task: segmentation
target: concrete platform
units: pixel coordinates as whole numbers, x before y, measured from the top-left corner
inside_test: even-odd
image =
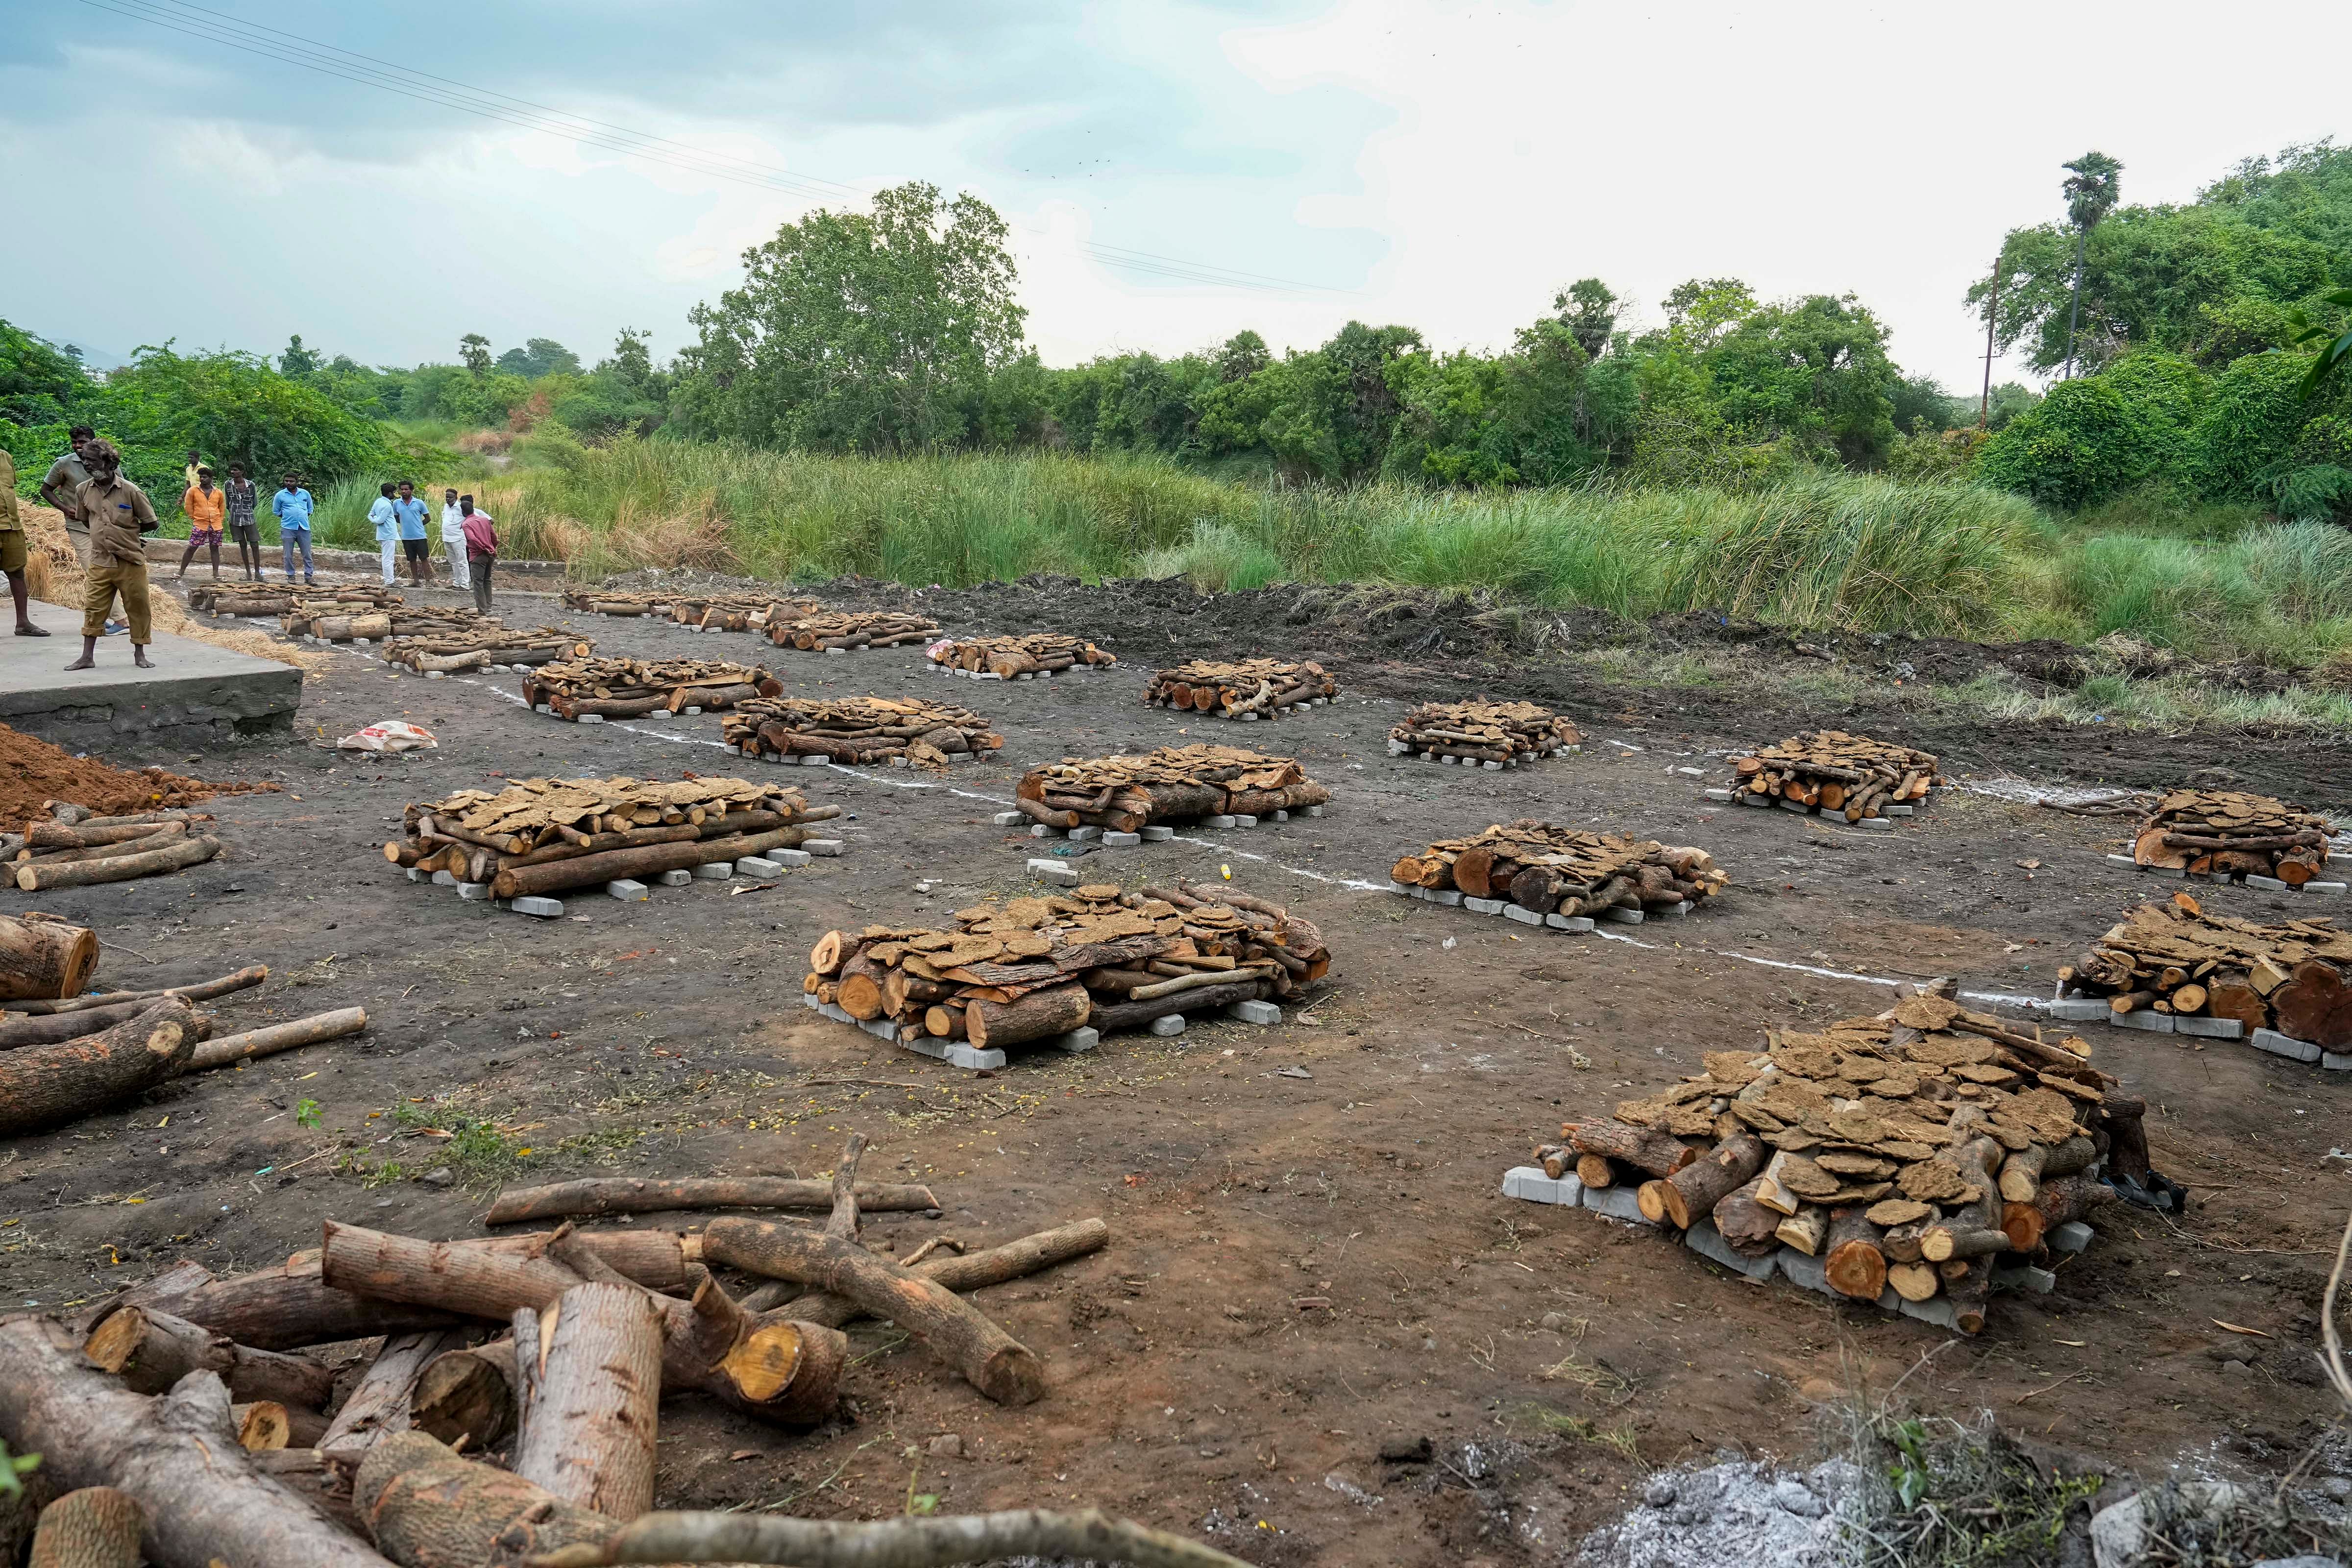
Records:
[[[34,621],[52,633],[48,638],[16,637],[0,627],[0,723],[71,749],[87,749],[131,738],[161,740],[173,746],[223,743],[237,737],[289,730],[301,696],[300,669],[158,630],[148,652],[156,668],[138,669],[127,636],[99,638],[94,669],[68,672],[63,667],[79,657],[81,613],[36,601],[30,608]]]

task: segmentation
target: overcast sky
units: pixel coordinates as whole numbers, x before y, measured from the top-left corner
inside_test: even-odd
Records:
[[[1451,3],[1420,0],[787,4],[731,0],[0,0],[0,138],[20,220],[0,257],[0,314],[47,336],[121,354],[146,342],[275,351],[289,335],[376,363],[453,358],[458,335],[557,337],[593,362],[623,326],[649,327],[662,356],[688,339],[687,310],[738,279],[740,253],[795,215],[917,176],[985,197],[1013,224],[1032,337],[1051,363],[1133,348],[1181,353],[1254,325],[1277,347],[1313,345],[1350,317],[1418,326],[1436,347],[1499,347],[1573,279],[1597,274],[1655,322],[1664,293],[1685,277],[1739,276],[1766,296],[1853,291],[1892,326],[1897,360],[1969,391],[1980,376],[1981,330],[1961,301],[2009,226],[2058,216],[2063,161],[2094,146],[2122,160],[2126,201],[2182,201],[2242,157],[2347,132],[2345,99],[2296,63],[2352,59],[2352,5],[2030,3],[1979,5]],[[352,75],[413,70],[498,111],[488,119],[310,68]]]

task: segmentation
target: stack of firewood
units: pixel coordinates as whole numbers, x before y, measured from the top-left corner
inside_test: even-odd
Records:
[[[672,600],[669,613],[674,622],[705,630],[762,632],[771,619],[793,618],[817,613],[822,606],[808,599],[790,600],[765,594],[688,594]]]
[[[847,764],[866,765],[884,760],[929,767],[946,767],[950,757],[968,757],[1001,748],[1003,737],[990,731],[987,720],[962,708],[915,699],[896,700],[858,696],[830,698],[780,696],[755,698],[737,704],[722,718],[722,737],[744,754],[782,760],[812,755]]]
[[[1500,900],[1539,913],[1575,918],[1613,910],[1670,909],[1714,897],[1727,884],[1727,876],[1705,850],[1586,832],[1530,818],[1495,826],[1472,837],[1436,841],[1424,850],[1401,858],[1391,867],[1391,881],[1402,887],[1440,890],[1454,888],[1468,898]]]
[[[1198,887],[1181,881],[1172,889],[1087,886],[1063,896],[1021,898],[957,911],[954,930],[869,926],[860,932],[829,931],[813,949],[803,991],[863,1023],[888,1020],[904,1041],[929,1037],[992,1050],[1090,1027],[1101,1033],[1140,1026],[1154,1019],[1268,996],[1286,997],[1326,975],[1331,960],[1318,930],[1284,909],[1227,887]]]
[[[719,660],[685,659],[651,660],[592,657],[547,664],[526,675],[521,683],[522,697],[535,709],[571,720],[640,717],[658,710],[678,713],[691,709],[720,710],[758,696],[777,696],[783,684],[763,668]]]
[[[1066,829],[1087,826],[1131,834],[1149,825],[1223,816],[1273,817],[1277,812],[1320,807],[1331,799],[1329,789],[1307,779],[1297,760],[1205,742],[1139,754],[1069,759],[1026,773],[1016,788],[1015,807],[1039,824]]]
[[[0,1136],[16,1137],[54,1128],[124,1102],[173,1078],[354,1033],[365,1026],[364,1009],[351,1008],[247,1030],[223,1033],[214,1014],[195,1011],[192,1005],[262,984],[269,972],[259,965],[202,983],[164,988],[92,992],[89,986],[101,951],[94,931],[54,916],[0,918]]]
[[[216,616],[280,616],[292,609],[306,593],[291,583],[220,582],[190,584],[186,595],[190,609]],[[317,597],[319,589],[307,590],[308,596]]]
[[[939,639],[926,647],[926,657],[944,669],[1010,679],[1025,675],[1048,674],[1080,666],[1109,666],[1116,662],[1115,656],[1081,638],[1054,632]]]
[[[2265,1027],[2334,1053],[2352,1052],[2352,936],[2325,918],[2294,919],[2269,925],[2206,911],[2184,891],[2165,901],[2142,904],[2101,936],[2079,960],[2058,970],[2062,994],[2105,998],[2116,1016],[2140,1012],[2240,1020],[2247,1033]]]
[[[657,1513],[661,1405],[696,1395],[768,1426],[801,1432],[835,1419],[856,1365],[842,1327],[882,1317],[992,1402],[1025,1406],[1046,1394],[1042,1361],[970,1300],[970,1293],[1093,1254],[1108,1245],[1108,1226],[1091,1217],[959,1256],[861,1244],[861,1211],[932,1205],[929,1190],[856,1182],[863,1137],[853,1137],[832,1183],[740,1181],[577,1184],[670,1189],[671,1206],[830,1207],[821,1226],[740,1215],[712,1216],[698,1230],[573,1228],[439,1242],[326,1221],[320,1246],[257,1273],[221,1278],[190,1260],[68,1317],[19,1316],[0,1323],[0,1435],[11,1451],[42,1458],[25,1483],[40,1515],[30,1554],[35,1564],[303,1564],[310,1568],[454,1568],[520,1562],[792,1562],[820,1568],[875,1563],[1088,1560],[1244,1568],[1226,1554],[1102,1514],[1043,1512],[851,1522],[729,1513]],[[356,1375],[343,1378],[330,1347],[362,1342]],[[27,1497],[12,1484],[6,1511],[21,1519]],[[0,1541],[12,1562],[24,1534]]]
[[[1412,710],[1389,733],[1391,755],[1418,754],[1462,763],[1488,763],[1506,767],[1539,757],[1559,756],[1581,748],[1581,735],[1570,721],[1530,702],[1496,702],[1480,700],[1465,702],[1426,703]]]
[[[1339,694],[1336,680],[1316,662],[1293,663],[1265,658],[1232,662],[1196,660],[1159,671],[1146,689],[1144,701],[1149,705],[1206,712],[1225,720],[1240,720],[1282,714],[1307,704],[1329,701]]]
[[[306,587],[279,617],[280,627],[289,637],[308,637],[322,641],[373,640],[393,636],[395,614],[405,609],[400,594],[387,588],[341,586],[325,589]],[[421,613],[439,617],[449,613],[427,609]]]
[[[600,587],[567,587],[562,594],[562,605],[567,609],[619,617],[631,617],[646,616],[668,616],[680,595],[675,592],[639,593]]]
[[[384,647],[383,660],[424,673],[450,672],[503,665],[533,666],[589,658],[594,647],[593,640],[547,626],[530,629],[506,627],[492,620],[458,629],[415,635],[394,635]]]
[[[132,879],[178,870],[212,859],[220,850],[220,842],[207,830],[214,820],[211,815],[177,808],[111,816],[93,816],[87,807],[65,802],[51,802],[51,821],[30,823],[17,840],[9,869],[19,890],[38,891]]]
[[[605,779],[527,779],[495,792],[466,789],[442,800],[411,805],[404,813],[405,837],[384,844],[384,859],[395,866],[425,872],[447,871],[460,883],[488,885],[497,900],[532,896],[754,857],[772,848],[799,848],[806,838],[805,825],[838,816],[838,806],[811,807],[798,789],[723,777],[698,777],[666,783],[619,777]]]
[[[2147,1103],[2088,1064],[2082,1041],[2046,1042],[2033,1026],[1972,1013],[1933,991],[1906,997],[1887,1014],[1834,1023],[1821,1032],[1768,1031],[1766,1049],[1706,1052],[1705,1072],[1656,1095],[1620,1103],[1612,1118],[1562,1126],[1563,1145],[1538,1147],[1536,1158],[1554,1176],[1570,1170],[1596,1189],[1637,1181],[1640,1215],[1680,1230],[1708,1224],[1739,1257],[1762,1259],[1787,1247],[1825,1266],[1828,1289],[1858,1300],[1880,1301],[1887,1289],[1914,1303],[1948,1296],[1958,1328],[1979,1331],[1995,1262],[2029,1262],[2043,1251],[2048,1233],[2125,1193],[2147,1195],[2170,1185],[2150,1171],[2142,1120]]]
[[[929,615],[879,611],[827,613],[771,618],[766,625],[767,635],[774,645],[809,651],[845,651],[930,641],[940,636],[940,627]]]
[[[1839,731],[1819,731],[1801,733],[1734,762],[1739,791],[1759,805],[1781,801],[1795,806],[1841,814],[1850,822],[1883,816],[1889,806],[1911,806],[1941,782],[1937,757],[1914,749]]]
[[[2297,888],[2319,877],[2327,858],[2327,819],[2274,798],[2235,791],[2182,789],[2165,795],[2142,824],[2135,840],[2132,858],[2139,865],[2234,879],[2250,875],[2267,877]]]

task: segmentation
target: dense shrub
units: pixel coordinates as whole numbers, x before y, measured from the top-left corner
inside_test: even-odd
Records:
[[[2210,395],[2210,381],[2187,360],[2162,353],[2127,356],[2102,374],[2061,383],[2036,407],[2016,417],[1985,444],[1978,466],[1984,479],[2050,505],[2070,509],[2090,505],[2147,481],[2190,476],[2196,448],[2189,436]]]

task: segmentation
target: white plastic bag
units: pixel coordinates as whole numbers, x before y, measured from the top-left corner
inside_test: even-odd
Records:
[[[403,721],[389,721],[369,725],[338,741],[337,749],[362,752],[394,752],[437,747],[437,742],[430,731]]]

